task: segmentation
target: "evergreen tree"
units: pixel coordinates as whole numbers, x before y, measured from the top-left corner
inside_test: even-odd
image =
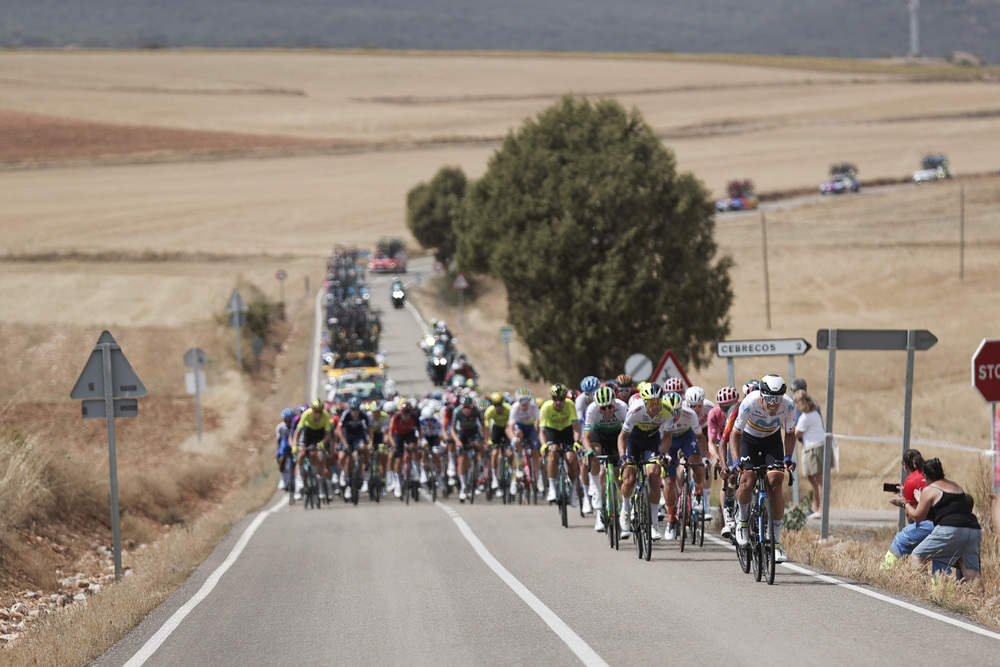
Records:
[[[669,347],[683,363],[699,368],[710,362],[716,342],[730,332],[728,312],[733,300],[729,257],[718,258],[714,237],[714,206],[704,185],[690,173],[676,174],[674,154],[663,146],[635,109],[629,113],[613,99],[592,103],[567,96],[507,136],[501,148],[491,157],[486,174],[469,188],[461,214],[456,221],[458,266],[463,270],[490,274],[506,284],[510,320],[530,351],[531,364],[520,368],[526,377],[573,383],[589,373],[607,378],[619,374],[628,355],[639,351],[656,360]]]
[[[460,208],[466,192],[467,180],[463,171],[457,167],[442,167],[429,184],[421,183],[410,190],[407,196],[407,224],[415,239],[425,248],[434,248],[434,254],[436,259],[447,265],[455,255],[455,239],[454,218]]]

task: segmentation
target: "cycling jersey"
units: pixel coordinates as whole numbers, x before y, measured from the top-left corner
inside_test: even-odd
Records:
[[[585,421],[587,411],[591,404],[593,404],[593,396],[584,392],[578,396],[575,402],[575,408],[578,420],[582,423]]]
[[[418,421],[415,415],[405,415],[397,411],[391,418],[389,424],[389,432],[394,435],[408,435],[415,432],[418,427]]]
[[[332,427],[332,422],[330,413],[324,409],[318,416],[312,408],[303,413],[299,421],[298,428],[303,445],[307,446],[314,445],[323,441],[330,432]]]
[[[536,403],[532,401],[525,403],[518,401],[517,405],[511,407],[508,420],[508,424],[525,425],[525,424],[534,425],[539,418],[539,408]]]
[[[354,411],[348,410],[342,416],[340,422],[340,430],[348,444],[354,444],[360,441],[367,441],[370,425],[370,417],[366,411],[360,410],[354,416]]]
[[[685,403],[685,406],[691,409],[698,415],[700,423],[703,428],[707,425],[708,418],[711,411],[715,406],[713,402],[707,399],[705,399],[700,407],[696,408],[689,406]]]
[[[461,436],[475,432],[480,433],[484,422],[482,415],[478,408],[473,407],[471,411],[467,411],[463,407],[453,411],[452,417],[454,430]]]
[[[597,403],[592,403],[587,409],[583,428],[584,432],[595,432],[599,434],[616,434],[621,431],[622,425],[628,411],[626,404],[616,398],[614,411],[606,412],[601,410]]]
[[[578,422],[575,406],[571,403],[567,401],[563,402],[562,409],[556,410],[553,400],[548,400],[542,406],[539,413],[539,427],[551,429],[558,431],[571,427],[574,422]]]
[[[702,433],[702,429],[698,415],[694,410],[683,406],[673,415],[672,419],[664,423],[660,430],[661,435],[670,432],[676,437],[685,433],[690,430],[696,436]]]
[[[502,426],[506,425],[509,419],[511,410],[510,406],[503,402],[499,408],[495,405],[491,405],[485,410],[484,419],[485,424],[491,427]]]
[[[443,427],[442,422],[435,416],[425,418],[420,418],[420,430],[424,437],[438,437],[442,434]]]
[[[709,412],[707,418],[707,437],[710,442],[718,442],[722,440],[728,414],[733,406],[725,407],[715,405]]]
[[[644,402],[636,403],[630,407],[622,424],[622,431],[631,436],[642,438],[651,438],[655,436],[659,439],[659,428],[673,417],[669,408],[661,403],[660,412],[654,415],[649,415]]]
[[[795,409],[793,400],[788,395],[783,396],[776,414],[772,417],[762,404],[763,402],[759,391],[753,391],[742,401],[733,427],[735,431],[748,434],[759,438],[763,438],[779,431],[786,433],[794,431],[794,415]]]

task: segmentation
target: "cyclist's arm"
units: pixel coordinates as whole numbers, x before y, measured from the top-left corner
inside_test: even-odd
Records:
[[[697,443],[701,456],[704,458],[709,451],[706,437],[703,431],[697,435]]]
[[[673,435],[672,431],[667,431],[661,439],[661,453],[665,456],[669,455],[670,448],[672,444],[672,439]]]
[[[581,422],[577,419],[572,422],[572,426],[574,435],[574,442],[581,443]]]
[[[619,433],[618,438],[618,449],[620,457],[625,457],[627,454],[627,438],[628,436],[624,430]]]
[[[739,452],[741,445],[742,432],[734,429],[730,435],[729,447],[730,449],[730,459],[735,462],[740,460]]]
[[[790,456],[793,454],[797,440],[794,429],[793,431],[785,432],[784,447],[785,456]]]

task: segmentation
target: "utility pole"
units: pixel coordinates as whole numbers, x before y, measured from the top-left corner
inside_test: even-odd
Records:
[[[920,56],[919,37],[918,12],[919,6],[919,0],[909,0],[910,26],[910,52],[909,54],[911,58],[916,58]]]

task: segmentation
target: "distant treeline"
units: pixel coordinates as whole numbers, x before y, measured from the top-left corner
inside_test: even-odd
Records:
[[[0,11],[0,47],[81,47],[102,48],[211,47],[223,48],[300,47],[415,49],[496,49],[553,51],[739,53],[843,57],[883,57],[908,55],[910,45],[908,0],[608,0],[366,0],[269,0],[34,0],[27,2],[7,0]],[[1000,63],[1000,3],[996,0],[924,0],[920,7],[920,45],[923,56],[944,58],[957,51],[973,53],[990,63]]]

